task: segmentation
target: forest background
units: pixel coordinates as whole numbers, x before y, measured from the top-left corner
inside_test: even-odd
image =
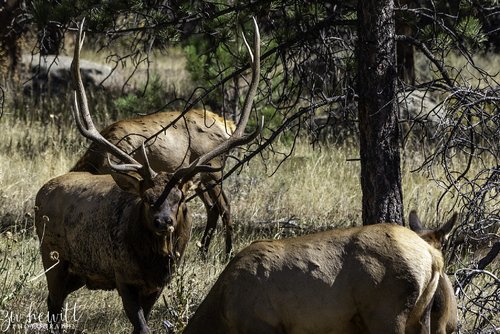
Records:
[[[500,4],[496,1],[277,1],[267,0],[245,1],[30,1],[10,0],[3,3],[0,13],[1,72],[0,175],[0,331],[36,331],[45,311],[45,282],[33,227],[34,196],[39,188],[52,177],[67,172],[89,145],[75,128],[71,115],[71,83],[68,70],[73,50],[75,25],[85,16],[87,39],[84,49],[86,80],[93,116],[101,127],[120,119],[165,110],[205,108],[237,121],[248,79],[248,60],[240,32],[250,33],[251,17],[257,17],[262,35],[262,67],[261,82],[250,127],[255,126],[258,115],[265,115],[265,128],[258,140],[229,159],[224,187],[230,195],[234,219],[237,251],[258,238],[283,238],[321,230],[385,221],[404,224],[405,214],[415,208],[428,226],[447,220],[455,210],[461,218],[444,251],[459,304],[460,333],[495,333],[499,331],[499,271],[500,173],[499,50]],[[161,333],[169,329],[180,332],[226,263],[220,235],[205,260],[198,255],[196,244],[206,221],[202,202],[196,199],[189,203],[196,223],[188,254],[154,310],[150,324]],[[68,322],[74,331],[92,333],[127,332],[128,324],[116,293],[80,291],[68,298]],[[376,194],[366,192],[366,181],[396,185],[394,194],[381,186]],[[379,141],[367,139],[366,133],[389,133],[392,139],[385,150]],[[386,211],[368,205],[383,197],[391,203]],[[366,151],[375,153],[388,163],[385,171]],[[380,34],[370,25],[382,21]],[[383,69],[384,76],[378,76],[374,68]]]

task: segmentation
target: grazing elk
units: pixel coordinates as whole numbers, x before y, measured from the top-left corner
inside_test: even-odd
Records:
[[[151,309],[175,269],[175,264],[182,256],[191,233],[191,222],[184,198],[193,177],[199,172],[212,172],[219,168],[205,164],[236,146],[245,144],[254,139],[260,129],[249,135],[243,135],[246,121],[239,124],[234,135],[194,161],[187,167],[178,169],[174,173],[156,172],[150,167],[144,146],[142,159],[145,163],[141,164],[128,154],[102,137],[93,124],[88,107],[79,67],[79,56],[83,41],[82,23],[79,30],[72,68],[75,87],[75,118],[82,134],[127,163],[121,165],[109,162],[112,175],[96,175],[86,172],[70,172],[49,181],[40,189],[36,197],[37,212],[35,218],[36,231],[40,240],[42,260],[46,272],[49,294],[47,301],[49,313],[49,329],[62,329],[61,309],[67,295],[85,285],[90,289],[117,289],[121,297],[125,311],[134,328],[133,333],[150,333],[146,322]],[[242,114],[248,119],[256,89],[249,89]],[[260,64],[258,56],[253,56],[248,44],[253,70],[252,84],[259,78]],[[255,49],[259,48],[258,29],[255,20]]]
[[[179,168],[187,165],[226,140],[231,136],[240,136],[242,133],[236,133],[234,123],[209,111],[199,110],[192,110],[187,112],[161,112],[131,119],[119,121],[102,130],[101,135],[112,143],[131,155],[141,163],[144,163],[140,150],[141,145],[145,143],[147,155],[153,169],[159,171],[172,172]],[[199,187],[195,188],[198,195],[202,200],[207,210],[207,222],[201,242],[202,252],[207,253],[219,217],[221,217],[225,230],[225,248],[226,254],[230,254],[232,249],[232,223],[229,200],[221,186],[222,172],[220,171],[201,173]],[[86,152],[77,162],[71,171],[85,171],[95,174],[104,174],[110,172],[104,148],[97,143],[92,143]],[[249,91],[254,95],[258,84],[256,68],[252,72],[252,80]],[[222,167],[225,163],[226,156],[222,155],[215,158],[210,162],[212,166]],[[239,123],[246,123],[249,117],[242,114]],[[255,58],[260,58],[260,51],[256,44]]]
[[[394,224],[377,224],[368,226],[323,232],[290,239],[254,242],[235,256],[225,269],[186,327],[184,334],[202,333],[221,334],[286,334],[309,333],[321,334],[382,333],[429,333],[430,323],[430,306],[443,271],[443,260],[441,252],[409,229]],[[442,229],[427,237],[443,238]],[[455,217],[445,226],[453,225]]]
[[[443,273],[440,278],[438,286],[435,294],[431,310],[431,333],[442,334],[448,334],[456,332],[458,323],[457,310],[458,312],[456,297],[453,290],[451,282],[446,274],[447,273]],[[451,230],[456,219],[456,215],[445,225],[436,231],[424,229],[416,211],[412,210],[409,216],[409,223],[411,230],[415,231],[419,236],[431,244],[436,248],[441,249],[443,245],[444,238]],[[436,232],[440,231],[441,235],[436,239]]]

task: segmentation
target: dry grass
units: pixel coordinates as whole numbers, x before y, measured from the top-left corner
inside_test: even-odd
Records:
[[[113,68],[118,64],[115,71],[108,80],[119,85],[127,80],[126,90],[141,90],[148,79],[157,78],[161,81],[164,89],[171,94],[183,96],[183,92],[192,90],[191,76],[186,67],[186,60],[182,50],[178,48],[170,48],[163,52],[157,51],[151,53],[148,60],[145,55],[129,58],[124,61],[119,61],[117,56],[110,55],[104,51],[97,53],[86,45],[82,51],[82,59],[86,59],[98,63],[107,65]],[[72,57],[72,47],[68,55]]]
[[[472,63],[467,60],[464,56],[455,52],[451,52],[445,57],[443,66],[451,77],[455,79],[457,85],[461,85],[467,87],[478,87],[483,88],[490,85],[495,86],[500,78],[500,72],[498,69],[498,54],[489,52],[476,53],[471,55]],[[424,82],[441,76],[437,74],[436,69],[432,62],[419,52],[417,52],[415,58],[415,64],[416,74],[419,81]],[[485,72],[490,78],[485,81]]]
[[[258,238],[281,238],[323,229],[355,225],[360,223],[359,163],[345,160],[358,157],[356,150],[350,147],[323,147],[313,150],[307,143],[298,143],[293,155],[270,177],[279,161],[274,155],[264,160],[255,159],[237,175],[233,175],[225,185],[231,197],[233,217],[237,225],[236,251]],[[27,124],[5,117],[0,121],[0,158],[3,162],[0,168],[1,215],[2,226],[9,226],[0,237],[0,281],[4,284],[0,296],[0,325],[12,327],[16,321],[23,329],[26,323],[39,323],[38,316],[45,322],[45,307],[46,288],[31,215],[35,195],[40,186],[50,178],[66,172],[82,153],[86,145],[74,129],[48,124],[37,123]],[[218,236],[213,244],[209,257],[205,262],[199,256],[194,242],[200,238],[198,231],[194,236],[185,258],[172,282],[156,305],[150,324],[159,332],[165,332],[163,321],[168,320],[180,331],[224,266],[222,237]],[[68,324],[72,328],[90,333],[129,333],[130,325],[124,314],[117,292],[90,291],[83,289],[68,297]],[[440,191],[436,185],[421,175],[409,172],[420,160],[417,155],[404,160],[403,179],[406,209],[418,207],[424,220],[434,221],[433,210]],[[195,199],[190,205],[199,232],[204,224],[205,214],[201,201]],[[293,223],[289,228],[277,223],[286,221]],[[10,321],[8,314],[18,316]]]
[[[32,122],[27,124],[7,115],[0,119],[0,258],[0,332],[23,333],[29,326],[29,333],[37,333],[46,321],[46,285],[38,250],[38,242],[33,229],[32,214],[35,194],[46,181],[67,171],[83,152],[87,145],[74,128],[62,125],[53,117],[48,123]],[[235,251],[240,250],[253,240],[263,238],[282,238],[319,230],[358,225],[361,220],[361,194],[359,182],[359,162],[347,160],[358,157],[357,149],[350,146],[322,146],[313,150],[306,142],[299,142],[290,158],[271,176],[281,161],[282,155],[265,154],[261,157],[253,160],[237,175],[233,175],[224,184],[231,199],[233,216],[236,226]],[[186,255],[175,276],[156,305],[149,323],[156,333],[166,333],[165,320],[171,322],[176,332],[180,332],[213,283],[224,266],[223,239],[219,234],[213,243],[208,258],[202,261],[195,244],[206,219],[202,202],[196,199],[189,203],[195,222],[195,231]],[[95,333],[130,333],[131,326],[123,311],[117,292],[91,291],[82,289],[67,297],[67,325],[76,332]],[[424,223],[436,224],[447,218],[454,203],[452,194],[446,196],[440,206],[440,212],[436,214],[437,202],[442,190],[423,173],[411,173],[423,160],[422,156],[408,150],[402,159],[402,175],[405,211],[416,208]],[[174,53],[169,56],[159,55],[154,69],[170,90],[189,86],[184,66],[178,62],[180,56]],[[274,147],[279,151],[287,152],[288,148],[279,144]],[[89,53],[86,58],[98,60],[103,58]],[[439,170],[432,170],[436,177],[441,177]],[[131,68],[129,63],[125,70]]]
[[[33,197],[40,186],[54,176],[64,173],[69,169],[71,164],[77,157],[76,152],[83,148],[83,141],[75,129],[63,129],[52,122],[45,124],[37,122],[27,124],[5,116],[0,122],[1,133],[0,148],[0,158],[2,162],[0,169],[0,196],[1,200],[0,205],[0,226],[5,226],[15,222],[19,222],[25,214],[31,211],[33,203]]]

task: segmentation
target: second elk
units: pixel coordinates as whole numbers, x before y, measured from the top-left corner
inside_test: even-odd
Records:
[[[297,334],[301,333],[332,334],[391,333],[395,334],[432,333],[446,333],[434,329],[442,325],[436,323],[447,319],[449,305],[442,305],[437,312],[444,319],[433,319],[431,311],[433,299],[444,274],[442,253],[435,246],[443,241],[457,219],[455,214],[446,224],[434,231],[428,231],[423,239],[409,229],[394,224],[380,224],[318,233],[290,239],[254,242],[235,256],[222,273],[187,325],[184,334]],[[443,303],[451,303],[450,299],[444,298]]]
[[[37,212],[35,218],[36,231],[40,240],[43,265],[45,269],[49,293],[47,300],[49,315],[49,329],[62,330],[62,308],[67,295],[83,286],[93,289],[118,290],[126,313],[134,328],[133,333],[151,333],[146,322],[155,302],[170,279],[190,237],[191,229],[191,220],[185,201],[186,192],[197,173],[214,172],[221,167],[206,165],[215,158],[226,153],[234,147],[245,144],[254,139],[260,129],[251,134],[243,135],[256,91],[256,83],[259,77],[259,36],[255,20],[255,56],[247,45],[251,58],[253,72],[252,85],[247,95],[242,113],[244,121],[239,123],[233,135],[196,159],[190,164],[171,173],[163,172],[156,173],[149,164],[147,155],[143,145],[141,162],[104,138],[93,125],[79,68],[80,51],[83,41],[82,31],[83,21],[80,26],[72,66],[75,89],[75,116],[80,132],[102,149],[114,155],[124,163],[119,164],[108,162],[112,175],[96,175],[86,172],[71,172],[50,180],[39,191],[36,197]]]
[[[135,118],[118,121],[101,131],[101,136],[129,154],[140,163],[144,163],[144,159],[141,153],[141,145],[145,144],[146,151],[152,168],[157,171],[172,172],[191,163],[203,155],[211,151],[230,137],[241,136],[241,130],[236,130],[235,123],[209,111],[193,109],[186,112],[173,111],[161,112]],[[207,224],[201,242],[201,251],[207,252],[219,218],[221,217],[225,230],[225,248],[226,254],[230,254],[232,250],[232,222],[229,199],[221,186],[222,174],[220,170],[200,172],[200,182],[196,185],[195,190],[205,205],[207,213]],[[111,172],[107,163],[106,155],[107,149],[95,141],[70,171],[84,171],[96,174],[107,174]],[[239,125],[247,122],[249,116],[243,111],[248,108],[257,90],[259,73],[258,65],[260,54],[260,38],[257,32],[254,53],[251,57],[255,57],[252,68],[252,76],[246,101],[241,114]],[[210,161],[210,165],[222,167],[226,160],[226,155],[217,155]]]

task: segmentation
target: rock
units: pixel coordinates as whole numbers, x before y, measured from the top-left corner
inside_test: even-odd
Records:
[[[22,56],[22,68],[21,73],[25,82],[23,88],[24,93],[36,97],[42,94],[57,95],[63,95],[67,92],[72,90],[71,83],[71,67],[72,57],[51,55],[45,56],[26,54]],[[120,81],[117,74],[112,72],[112,67],[82,59],[81,58],[80,64],[83,82],[89,90],[117,91],[121,89]]]

